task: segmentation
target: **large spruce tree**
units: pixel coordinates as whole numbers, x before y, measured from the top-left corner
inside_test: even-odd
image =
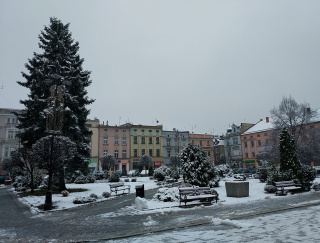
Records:
[[[90,76],[90,72],[83,70],[82,65],[84,61],[78,54],[79,48],[79,43],[74,41],[69,30],[69,24],[64,24],[56,18],[50,18],[50,26],[45,26],[39,37],[39,48],[44,52],[40,53],[34,53],[32,58],[24,65],[29,73],[21,72],[26,81],[18,81],[18,84],[29,89],[28,99],[19,101],[26,107],[17,115],[20,123],[18,127],[21,131],[19,135],[21,142],[23,146],[30,149],[38,140],[47,135],[46,130],[46,119],[48,111],[48,104],[47,100],[50,95],[50,86],[53,84],[48,84],[48,80],[52,80],[62,88],[64,101],[62,135],[66,136],[77,145],[77,153],[72,161],[67,165],[66,172],[71,173],[76,170],[81,170],[84,174],[88,173],[88,160],[90,156],[89,142],[87,138],[92,134],[85,125],[89,111],[86,106],[92,103],[94,100],[88,98],[86,89],[91,83]]]
[[[280,170],[281,172],[285,172],[292,171],[293,175],[300,179],[299,171],[301,170],[301,164],[299,160],[298,156],[296,152],[296,148],[293,136],[291,135],[290,134],[287,128],[283,128],[281,132],[280,137],[280,149],[279,147],[280,155]]]

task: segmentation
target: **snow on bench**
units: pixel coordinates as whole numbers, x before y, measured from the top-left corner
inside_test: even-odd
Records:
[[[118,182],[120,183],[115,183],[109,184],[110,188],[110,195],[113,192],[117,193],[115,194],[117,195],[119,191],[122,191],[123,194],[125,190],[128,190],[128,193],[130,193],[130,187],[132,186],[128,185],[124,185],[124,183],[122,182]]]
[[[300,184],[296,184],[295,182],[291,180],[292,181],[283,181],[275,182],[275,185],[277,189],[276,191],[276,195],[286,195],[285,190],[285,189],[289,191],[290,190],[295,190],[299,189],[301,193],[302,189],[302,188]]]
[[[183,188],[179,188],[180,201],[180,205],[181,207],[181,202],[184,202],[186,208],[186,203],[192,201],[200,200],[201,202],[205,201],[210,202],[214,200],[215,199],[217,204],[218,196],[218,195],[213,192],[215,194],[212,194],[210,187],[185,187]]]

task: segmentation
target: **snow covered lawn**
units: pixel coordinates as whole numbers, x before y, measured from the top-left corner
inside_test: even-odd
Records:
[[[116,197],[113,192],[111,198],[102,198],[102,192],[110,192],[109,183],[92,183],[90,184],[67,184],[67,188],[84,188],[89,191],[82,192],[70,193],[68,197],[63,197],[62,194],[54,194],[52,200],[56,210],[60,210],[80,206],[83,204],[74,204],[73,200],[78,197],[89,197],[93,193],[100,197],[97,201],[109,200]],[[260,200],[264,200],[269,198],[276,197],[275,194],[265,194],[264,189],[265,183],[260,183],[258,179],[248,179],[249,185],[249,197],[245,197],[239,198],[226,196],[225,181],[220,181],[220,187],[214,188],[219,194],[219,199],[218,204],[238,204],[245,203],[249,201]],[[127,213],[130,211],[137,213],[146,213],[151,211],[155,213],[169,211],[184,210],[179,208],[179,201],[171,202],[163,202],[156,200],[148,200],[148,210],[139,211],[135,209],[134,205],[132,207],[125,209],[123,213]],[[137,177],[137,182],[124,182],[125,185],[130,185],[131,187],[130,193],[136,193],[135,186],[144,184],[145,191],[146,190],[158,187],[155,181],[151,180],[147,177]],[[45,196],[29,196],[27,197],[19,198],[23,203],[29,205],[32,211],[38,212],[37,206],[45,203]],[[320,177],[315,180],[320,183]],[[234,179],[232,178],[226,180],[231,181]]]

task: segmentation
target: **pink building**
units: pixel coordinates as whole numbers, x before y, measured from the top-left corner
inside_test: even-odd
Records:
[[[126,124],[119,126],[100,125],[99,130],[99,158],[103,157],[103,156],[108,154],[112,155],[116,158],[117,162],[115,166],[115,170],[121,170],[125,175],[129,171],[130,149],[130,127]],[[99,170],[101,170],[101,164]]]

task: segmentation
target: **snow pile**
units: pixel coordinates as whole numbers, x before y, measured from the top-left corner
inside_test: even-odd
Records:
[[[216,226],[217,225],[227,225],[232,226],[238,228],[248,227],[249,225],[243,223],[239,221],[233,221],[229,219],[221,220],[223,219],[216,218],[212,218],[212,224]]]
[[[135,208],[139,210],[149,209],[148,208],[148,203],[147,205],[148,201],[145,198],[137,197],[135,199]]]
[[[157,224],[156,221],[153,220],[151,216],[148,216],[145,223],[144,221],[143,224],[145,226],[153,226]]]

